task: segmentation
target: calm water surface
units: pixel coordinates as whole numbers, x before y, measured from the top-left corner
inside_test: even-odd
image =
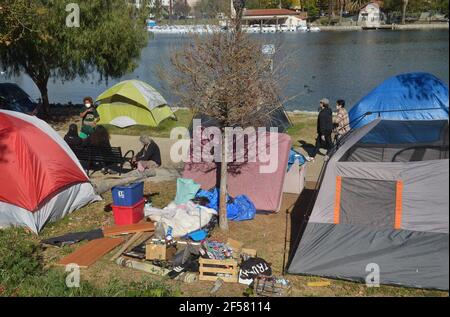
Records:
[[[430,72],[449,84],[449,34],[448,30],[430,31],[384,31],[335,32],[253,35],[265,43],[281,44],[280,55],[287,56],[288,67],[285,68],[286,80],[282,82],[283,92],[286,98],[286,108],[293,110],[316,110],[319,98],[326,97],[333,101],[344,97],[351,106],[388,77],[401,73],[419,71]],[[167,65],[171,52],[188,40],[186,37],[174,35],[157,35],[154,39],[150,40],[147,47],[143,50],[139,66],[134,72],[120,79],[99,83],[97,74],[93,74],[90,79],[63,82],[59,79],[52,79],[49,85],[49,94],[51,102],[69,102],[80,103],[82,98],[87,95],[97,96],[108,87],[121,80],[139,78],[160,89],[169,102],[175,102],[173,94],[166,89],[156,73],[156,65]],[[29,77],[25,75],[9,79],[0,77],[0,81],[13,81],[20,85],[34,98],[39,98],[39,92]]]

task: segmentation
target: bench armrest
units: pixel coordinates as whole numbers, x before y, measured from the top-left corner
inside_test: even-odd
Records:
[[[135,152],[133,150],[129,150],[129,151],[125,153],[124,158],[125,160],[130,161],[131,161],[131,159],[135,156]],[[131,157],[129,157],[129,154],[131,154]]]

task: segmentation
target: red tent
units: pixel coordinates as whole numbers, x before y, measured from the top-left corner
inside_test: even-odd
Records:
[[[91,202],[99,199],[77,159],[69,147],[51,127],[43,121],[31,116],[11,111],[0,111],[0,227],[12,225],[24,225],[36,232],[40,231],[47,221],[59,218]]]

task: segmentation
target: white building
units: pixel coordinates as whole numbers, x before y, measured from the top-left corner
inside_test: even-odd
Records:
[[[364,6],[360,11],[358,18],[358,25],[362,26],[364,28],[371,29],[375,29],[380,27],[384,22],[384,15],[381,11],[380,6],[376,3],[372,2]]]
[[[254,9],[252,10],[245,10],[244,12],[243,19],[247,25],[267,25],[285,25],[293,27],[302,26],[306,26],[306,21],[305,17],[300,15],[297,11],[286,9]]]

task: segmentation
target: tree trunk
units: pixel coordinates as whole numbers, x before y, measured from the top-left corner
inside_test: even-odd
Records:
[[[228,231],[227,208],[227,174],[228,170],[227,155],[227,151],[226,136],[223,132],[222,141],[222,157],[220,177],[220,200],[219,207],[220,205],[219,214],[219,225],[220,229],[224,231]]]
[[[344,4],[344,0],[339,0],[340,7],[339,18],[339,25],[342,25],[343,19]]]
[[[402,17],[402,24],[405,24],[406,22],[406,14],[407,8],[409,1],[410,0],[403,0],[403,4]]]
[[[328,13],[328,25],[331,25],[331,22],[333,10],[333,0],[329,0]]]
[[[39,111],[43,113],[45,117],[49,115],[49,102],[47,85],[48,83],[48,77],[46,76],[41,78],[33,79],[40,92],[41,96],[41,103]]]

